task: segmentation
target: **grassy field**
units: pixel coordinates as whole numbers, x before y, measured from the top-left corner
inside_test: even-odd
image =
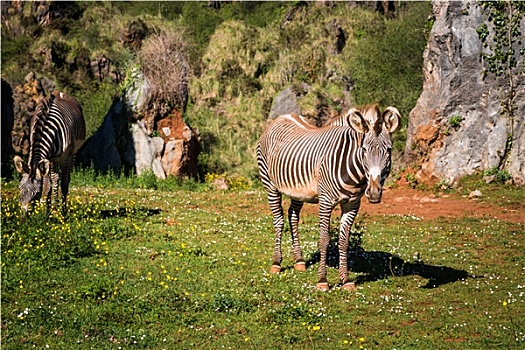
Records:
[[[273,248],[273,230],[264,192],[258,188],[220,192],[199,184],[151,188],[139,184],[134,187],[116,182],[103,185],[85,184],[74,178],[68,220],[55,213],[46,218],[44,205],[37,205],[27,219],[21,221],[16,182],[2,184],[1,228],[2,268],[1,349],[241,349],[522,349],[525,343],[525,237],[523,224],[476,218],[422,220],[414,215],[358,216],[352,239],[353,250],[349,260],[357,282],[357,292],[346,292],[338,288],[335,247],[331,249],[328,278],[332,288],[329,292],[316,292],[318,221],[312,209],[305,212],[300,230],[304,254],[310,267],[303,273],[294,271],[289,237],[285,239],[283,273],[276,275],[269,274]],[[334,228],[338,223],[337,211],[333,218]]]

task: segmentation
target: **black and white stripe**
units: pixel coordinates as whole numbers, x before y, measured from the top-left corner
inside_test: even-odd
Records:
[[[81,146],[84,141],[86,133],[86,128],[81,106],[74,98],[60,92],[54,92],[39,104],[31,120],[30,131],[30,146],[28,164],[24,163],[18,155],[14,159],[15,167],[22,175],[20,186],[20,199],[23,209],[27,212],[27,207],[30,202],[41,197],[44,192],[47,196],[48,208],[53,197],[57,194],[59,177],[63,201],[63,211],[67,212],[67,198],[69,187],[71,169],[74,163],[75,154]],[[51,185],[45,185],[50,179]],[[58,170],[60,166],[61,177]]]
[[[275,230],[275,245],[272,272],[279,272],[282,259],[281,250],[281,238],[284,225],[282,202],[282,194],[289,196],[292,201],[288,213],[292,236],[293,251],[296,269],[302,270],[305,266],[301,251],[297,229],[300,211],[304,202],[319,203],[320,233],[319,247],[320,251],[319,281],[317,288],[324,290],[329,289],[326,277],[326,257],[329,240],[329,228],[331,212],[339,204],[342,211],[341,225],[339,241],[339,276],[345,288],[351,289],[355,287],[348,277],[347,264],[348,234],[360,206],[361,196],[366,195],[370,201],[376,203],[381,200],[382,186],[390,171],[391,147],[392,147],[391,134],[399,127],[400,115],[396,108],[388,107],[382,114],[377,104],[358,109],[352,108],[347,114],[332,121],[325,127],[318,128],[310,125],[300,116],[295,114],[278,117],[263,133],[258,143],[257,154],[261,181],[267,191]]]

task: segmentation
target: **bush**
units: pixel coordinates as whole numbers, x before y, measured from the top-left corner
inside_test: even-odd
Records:
[[[415,105],[422,90],[422,80],[423,52],[426,45],[428,29],[426,25],[427,19],[431,12],[431,4],[426,2],[415,2],[399,7],[396,19],[388,20],[381,17],[361,23],[356,29],[361,32],[360,38],[352,50],[354,51],[349,64],[349,71],[355,86],[354,93],[357,104],[362,104],[378,102],[382,106],[392,105],[398,108],[402,116],[402,125],[406,126],[409,112]]]
[[[483,176],[485,177],[494,176],[496,181],[500,183],[504,183],[512,178],[511,174],[505,169],[501,170],[496,166],[483,171]]]
[[[148,107],[156,103],[165,103],[182,111],[186,108],[188,96],[188,83],[189,65],[186,54],[186,43],[184,39],[185,35],[184,30],[180,29],[179,30],[165,31],[159,34],[149,37],[144,43],[139,55],[141,62],[141,69],[150,86],[150,92],[145,104]]]
[[[449,118],[449,124],[452,128],[457,129],[461,126],[461,121],[462,123],[463,119],[461,116],[462,115],[454,115]]]
[[[77,92],[74,96],[78,101],[82,107],[84,117],[86,124],[86,140],[94,134],[102,124],[105,117],[118,93],[118,87],[112,84],[104,83],[91,90],[82,90]]]

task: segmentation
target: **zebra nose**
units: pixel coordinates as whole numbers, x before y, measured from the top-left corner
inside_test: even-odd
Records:
[[[379,203],[381,202],[382,192],[382,188],[379,180],[377,179],[370,179],[365,194],[368,199],[370,203]]]
[[[382,192],[381,189],[371,189],[366,192],[368,192],[367,197],[370,203],[380,203],[381,201]]]

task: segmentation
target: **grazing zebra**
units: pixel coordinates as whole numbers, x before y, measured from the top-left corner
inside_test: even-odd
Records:
[[[47,205],[48,211],[52,200],[58,193],[58,180],[60,176],[63,205],[63,213],[67,214],[67,200],[70,178],[70,172],[74,162],[75,154],[84,142],[86,129],[81,107],[77,101],[71,97],[60,92],[54,92],[39,104],[31,120],[30,129],[30,146],[28,163],[24,162],[18,155],[14,157],[15,169],[23,175],[20,184],[20,199],[23,212],[27,212],[29,203],[40,198],[43,192],[47,195]],[[61,177],[58,171],[59,164],[61,169]]]
[[[355,290],[355,284],[348,279],[347,255],[349,240],[349,232],[360,206],[361,197],[365,195],[371,203],[380,203],[382,193],[382,186],[390,171],[391,163],[392,134],[400,125],[400,114],[396,108],[388,107],[382,113],[377,105],[370,105],[360,108],[352,108],[344,115],[319,128],[310,125],[301,116],[294,114],[281,116],[268,126],[261,136],[257,148],[257,156],[261,180],[267,192],[276,236],[273,262],[271,272],[275,273],[279,272],[282,259],[281,250],[281,239],[284,223],[282,193],[292,198],[288,214],[292,237],[292,245],[296,270],[305,270],[306,266],[302,255],[298,234],[299,214],[304,202],[319,203],[320,237],[319,241],[320,259],[317,288],[321,290],[328,290],[329,286],[326,277],[326,259],[329,241],[329,227],[331,213],[336,205],[340,205],[342,211],[339,241],[339,275],[344,289]]]

